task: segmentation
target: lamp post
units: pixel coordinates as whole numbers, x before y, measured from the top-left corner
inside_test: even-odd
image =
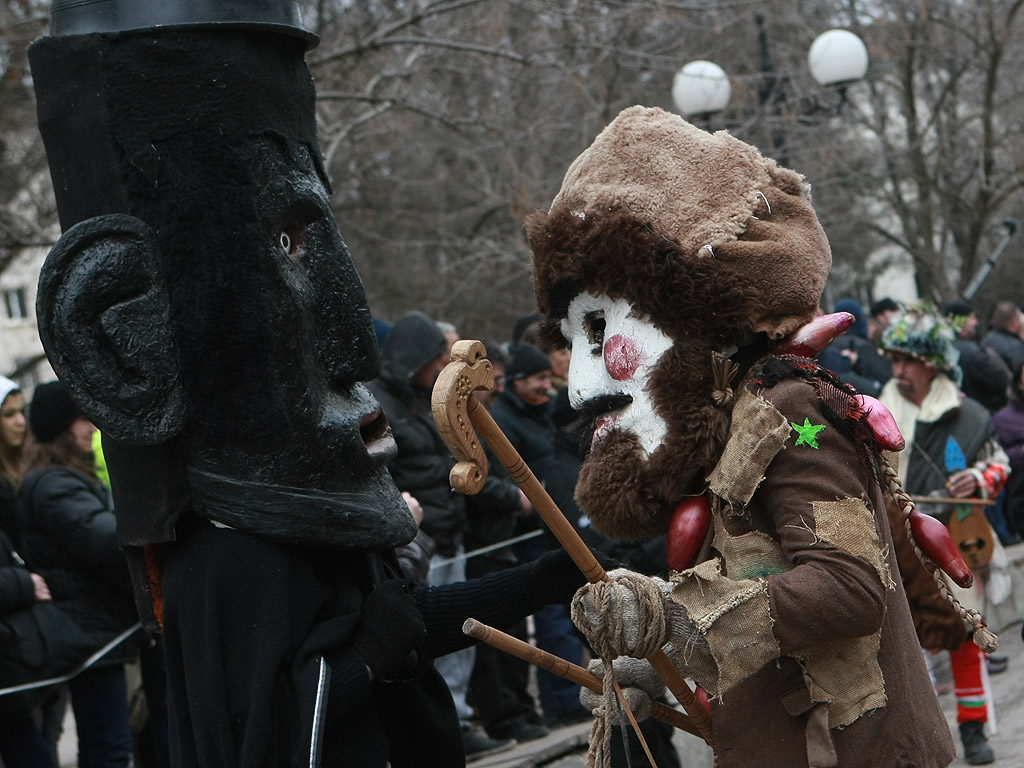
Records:
[[[808,67],[813,78],[820,86],[835,89],[839,97],[838,103],[830,105],[822,103],[815,94],[800,99],[796,105],[791,105],[786,92],[787,76],[778,74],[769,48],[763,12],[755,13],[761,62],[758,78],[758,95],[760,114],[791,112],[803,121],[818,115],[836,115],[846,103],[846,90],[849,84],[866,76],[869,61],[866,47],[858,35],[843,29],[831,29],[818,36],[808,50]],[[696,60],[685,64],[675,75],[672,87],[673,102],[680,113],[686,118],[706,121],[729,106],[733,94],[729,76],[719,65],[707,60]],[[772,128],[772,139],[776,159],[784,165],[787,161],[783,131]]]

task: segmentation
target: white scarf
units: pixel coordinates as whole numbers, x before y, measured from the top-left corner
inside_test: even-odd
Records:
[[[899,392],[895,378],[889,380],[883,388],[878,399],[890,410],[906,442],[906,446],[900,457],[898,472],[901,481],[905,484],[910,451],[912,447],[917,423],[931,423],[938,420],[952,409],[960,406],[961,394],[955,383],[945,375],[939,374],[933,378],[928,392],[920,406],[914,404]]]

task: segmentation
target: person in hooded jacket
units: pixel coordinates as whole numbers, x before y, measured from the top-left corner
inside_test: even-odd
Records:
[[[6,613],[24,609],[39,601],[52,600],[48,585],[43,577],[27,568],[15,548],[16,536],[16,502],[22,479],[22,453],[27,433],[24,396],[16,382],[0,375],[0,619]],[[53,745],[48,743],[33,715],[13,712],[0,715],[0,760],[6,768],[56,768],[57,762]],[[4,712],[6,701],[0,697],[0,712]]]
[[[963,373],[962,390],[965,395],[982,404],[991,414],[1006,406],[1011,376],[1011,372],[1002,358],[994,349],[983,346],[978,342],[978,319],[969,302],[957,301],[947,304],[943,309],[943,314],[956,331],[955,347],[960,355],[960,366]]]
[[[424,511],[420,529],[434,540],[436,547],[427,581],[428,586],[439,586],[466,581],[464,537],[466,525],[465,498],[452,491],[448,475],[455,462],[434,421],[431,408],[431,392],[437,377],[450,360],[450,345],[440,327],[424,313],[414,311],[405,315],[394,324],[381,349],[381,376],[368,385],[386,413],[399,452],[387,466],[399,490],[415,497]],[[435,665],[450,689],[460,721],[467,756],[479,756],[512,746],[511,740],[497,741],[473,729],[469,722],[474,713],[466,698],[475,659],[475,648],[471,646],[435,659]],[[486,501],[488,490],[485,486],[478,503]]]
[[[45,578],[55,602],[99,649],[138,621],[126,560],[119,546],[110,492],[97,478],[92,450],[93,427],[73,402],[61,382],[50,382],[36,388],[29,412],[29,424],[36,441],[28,462],[28,469],[19,499],[19,518],[22,534],[23,556]],[[124,666],[133,649],[123,644],[93,666],[68,682],[78,733],[78,765],[85,768],[132,765],[132,745]]]
[[[854,299],[841,299],[835,303],[835,312],[848,312],[854,316],[854,322],[849,331],[832,342],[818,357],[822,365],[836,373],[841,380],[856,388],[859,392],[872,396],[877,396],[884,385],[892,376],[892,367],[869,337],[869,326],[862,305]]]

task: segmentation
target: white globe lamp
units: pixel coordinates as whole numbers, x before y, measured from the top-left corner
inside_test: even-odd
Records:
[[[821,85],[836,85],[862,79],[867,71],[869,58],[867,48],[861,39],[853,33],[842,29],[831,29],[819,35],[813,42],[808,53],[808,64],[813,78]]]
[[[728,77],[723,69],[715,63],[704,60],[695,60],[684,65],[675,75],[672,87],[672,97],[677,110],[685,117],[696,115],[706,115],[724,110],[729,104],[731,97],[731,88]]]

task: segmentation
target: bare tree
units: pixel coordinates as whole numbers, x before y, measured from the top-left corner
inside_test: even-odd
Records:
[[[728,112],[701,122],[709,129],[726,128],[805,174],[813,185],[816,208],[834,247],[833,291],[858,294],[867,283],[866,258],[881,243],[893,244],[913,258],[922,295],[943,299],[953,296],[987,255],[1000,218],[1019,215],[1024,150],[1013,134],[1024,118],[1022,83],[1021,0],[896,0],[885,4],[856,0],[691,0],[304,0],[306,19],[322,38],[308,58],[319,90],[318,117],[337,219],[356,259],[375,313],[390,320],[415,307],[457,324],[465,333],[504,339],[517,316],[533,311],[530,254],[521,223],[525,214],[551,201],[570,162],[622,108],[638,103],[671,109],[671,79],[683,62],[713,58],[730,73],[735,97]],[[29,195],[45,161],[34,125],[34,109],[24,50],[45,24],[42,0],[17,0],[0,7],[0,260],[14,247],[39,240],[53,214],[44,189]],[[840,95],[814,87],[806,70],[806,50],[817,33],[834,26],[850,26],[868,42],[873,61],[867,82],[848,88],[848,101],[838,110]],[[1019,250],[1011,249],[1004,261],[1019,265]],[[992,280],[993,290],[1009,291],[1006,281]]]
[[[884,4],[884,13],[871,24],[870,39],[881,55],[870,88],[870,98],[861,114],[867,142],[879,159],[867,186],[877,198],[880,210],[866,225],[913,257],[920,296],[938,301],[948,300],[959,294],[992,249],[992,231],[1004,216],[1020,215],[1020,193],[1024,185],[1024,149],[1019,138],[1024,109],[1024,88],[1019,74],[1024,70],[1022,1],[899,0]],[[1008,288],[1019,302],[1019,284]],[[1000,290],[991,286],[988,294],[995,296]]]
[[[55,207],[48,184],[45,154],[36,126],[35,104],[27,58],[28,45],[44,30],[48,17],[43,3],[36,0],[14,0],[0,5],[0,273],[4,270],[22,248],[50,244],[44,232],[55,220]]]

